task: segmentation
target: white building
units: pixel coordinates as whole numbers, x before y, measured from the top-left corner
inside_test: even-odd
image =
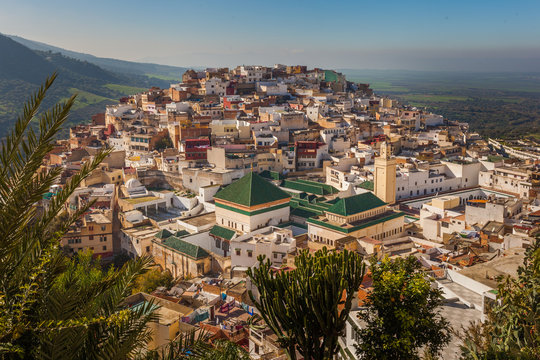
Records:
[[[122,229],[120,233],[121,245],[122,251],[132,258],[135,258],[145,256],[151,256],[152,252],[152,240],[159,231],[159,229],[153,226],[144,226],[138,227]],[[133,220],[134,213],[143,214],[135,210],[134,211],[126,212],[126,216]]]
[[[505,223],[505,219],[509,219],[521,213],[523,204],[521,199],[511,198],[499,198],[493,197],[490,199],[474,200],[467,202],[465,210],[465,217],[467,224],[475,224],[484,225],[490,221],[493,221],[501,223]]]
[[[495,190],[503,191],[515,194],[521,197],[528,198],[532,185],[529,178],[529,174],[524,170],[513,167],[497,167],[492,170],[482,171],[479,174],[479,185],[485,187],[491,188]]]
[[[320,131],[321,135],[321,139],[329,146],[329,152],[344,152],[351,148],[351,142],[346,133],[346,128],[342,127],[338,127],[336,128],[332,128],[324,129]]]
[[[232,268],[237,267],[253,267],[257,262],[257,256],[263,255],[272,262],[274,266],[281,266],[287,254],[294,252],[296,248],[296,239],[294,238],[291,230],[270,226],[238,237],[231,240],[231,262]]]
[[[326,184],[333,186],[342,192],[350,188],[349,187],[359,181],[363,180],[356,174],[351,172],[352,167],[358,165],[358,159],[354,157],[347,156],[340,158],[331,165],[326,167]]]
[[[467,161],[455,162],[441,161],[441,164],[431,165],[427,168],[415,168],[412,164],[402,168],[397,172],[396,185],[396,200],[419,196],[432,195],[442,192],[457,190],[457,189],[474,187],[479,185],[478,178],[483,165],[479,162],[465,162]]]
[[[431,114],[427,114],[425,115],[421,115],[421,120],[424,124],[426,127],[443,125],[444,123],[444,119],[442,115]]]
[[[257,85],[258,90],[267,94],[268,95],[287,95],[288,93],[287,85],[282,83],[272,82],[259,82]]]
[[[229,83],[228,81],[224,81],[217,77],[215,77],[205,81],[205,89],[206,95],[215,95],[224,96],[226,93],[226,89]]]
[[[465,216],[460,212],[454,209],[460,205],[460,198],[456,196],[442,196],[444,197],[435,198],[430,202],[423,204],[422,208],[420,211],[420,226],[422,227],[424,237],[429,240],[440,242],[451,236],[455,232],[461,233],[466,227]]]
[[[266,70],[265,67],[261,66],[249,66],[243,65],[238,67],[237,68],[237,73],[241,76],[243,76],[248,83],[261,81]]]
[[[124,134],[123,132],[118,132],[117,131],[116,136],[109,136],[107,140],[107,141],[111,148],[113,148],[116,150],[122,150],[126,151],[126,152],[130,150],[130,138],[128,134]]]
[[[188,112],[191,108],[189,103],[187,102],[172,102],[168,104],[166,104],[166,111],[167,113],[174,112],[179,113],[184,112]]]

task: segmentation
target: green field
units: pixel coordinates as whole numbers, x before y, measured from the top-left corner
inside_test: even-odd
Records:
[[[410,91],[407,87],[403,86],[395,85],[389,82],[380,81],[376,81],[374,82],[370,82],[371,87],[377,91],[382,92],[395,92],[406,93]],[[361,78],[356,81],[361,82]]]
[[[422,104],[433,102],[439,102],[460,101],[465,101],[471,98],[465,96],[451,95],[443,95],[421,94],[406,94],[399,97],[409,102],[416,102]]]
[[[75,102],[72,108],[74,110],[81,109],[89,105],[93,105],[99,103],[111,101],[109,102],[115,102],[117,100],[94,94],[90,92],[82,90],[75,88],[69,88],[70,95],[77,94]]]
[[[351,82],[369,83],[374,92],[395,98],[404,104],[419,107],[441,114],[448,119],[468,122],[473,130],[481,133],[481,135],[507,138],[540,137],[540,74],[532,73],[476,73],[440,72],[361,70],[341,70]]]
[[[155,74],[148,73],[144,75],[151,79],[153,78],[166,81],[175,82],[180,82],[182,74],[179,74],[178,77],[170,76],[166,76]]]
[[[142,92],[147,90],[146,88],[130,86],[126,85],[114,84],[106,84],[105,87],[116,92],[121,93],[127,95],[125,96],[130,95]]]

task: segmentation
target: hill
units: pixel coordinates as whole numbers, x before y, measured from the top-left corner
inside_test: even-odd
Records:
[[[6,35],[15,41],[27,47],[32,50],[59,53],[65,56],[80,60],[89,62],[109,71],[128,74],[142,75],[164,79],[172,79],[179,78],[187,69],[187,68],[149,63],[134,62],[108,58],[97,57],[93,55],[67,50],[62,48],[12,35]]]
[[[79,94],[69,120],[69,125],[89,120],[92,115],[98,112],[103,112],[106,105],[117,103],[119,98],[154,86],[167,87],[170,81],[142,75],[120,73],[107,70],[87,61],[80,60],[69,57],[57,52],[32,50],[9,38],[0,34],[0,138],[4,137],[13,124],[25,101],[49,75],[56,71],[59,75],[53,87],[50,91],[43,108],[49,107],[56,102],[66,98],[75,93]]]

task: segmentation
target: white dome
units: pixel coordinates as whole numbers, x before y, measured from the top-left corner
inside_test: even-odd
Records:
[[[132,178],[133,179],[129,179],[126,183],[126,188],[129,189],[135,189],[141,187],[142,185],[138,179]]]

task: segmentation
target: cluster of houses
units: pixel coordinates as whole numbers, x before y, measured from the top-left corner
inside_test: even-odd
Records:
[[[181,82],[126,97],[92,117],[92,124],[73,126],[68,140],[60,140],[44,161],[43,168],[63,167],[64,172],[42,201],[44,207],[71,177],[104,146],[113,149],[98,169],[85,179],[65,206],[70,215],[91,203],[91,207],[60,241],[68,254],[89,250],[106,262],[121,254],[133,258],[150,255],[158,267],[172,274],[176,285],[170,289],[159,289],[152,294],[136,294],[127,300],[133,306],[153,298],[160,303],[161,318],[149,347],[156,349],[183,332],[202,327],[218,338],[226,338],[246,347],[253,359],[286,359],[270,330],[248,328],[248,320],[256,311],[247,294],[252,287],[245,271],[257,264],[260,254],[269,259],[277,271],[289,271],[299,250],[315,251],[322,248],[356,251],[368,258],[415,256],[445,294],[444,312],[453,326],[467,325],[469,319],[483,319],[499,275],[514,275],[526,249],[540,229],[540,162],[534,145],[513,154],[507,145],[469,131],[468,123],[456,122],[373,93],[368,84],[352,83],[338,72],[301,66],[244,66],[185,72]],[[339,358],[354,358],[355,331],[361,326],[356,316],[371,285],[367,275],[340,344]],[[457,358],[458,348],[455,338],[446,351],[446,358]]]

